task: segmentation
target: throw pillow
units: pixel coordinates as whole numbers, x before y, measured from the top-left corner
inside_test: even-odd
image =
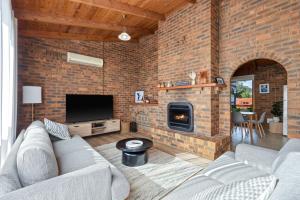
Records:
[[[49,133],[50,134],[58,138],[63,139],[71,139],[70,134],[66,125],[60,123],[54,122],[50,120],[45,118],[44,121],[44,122],[46,129]]]
[[[216,186],[208,189],[194,196],[191,200],[267,200],[272,193],[276,185],[277,180],[275,176],[271,175],[270,176],[266,176],[253,178],[248,180],[242,181],[233,182],[233,183],[221,186]]]
[[[0,197],[6,194],[15,190],[19,189],[20,187],[14,178],[7,175],[0,175]]]

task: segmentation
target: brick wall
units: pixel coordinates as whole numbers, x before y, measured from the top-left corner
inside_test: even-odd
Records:
[[[219,96],[213,89],[209,88],[199,89],[158,91],[158,105],[154,106],[138,105],[130,107],[131,119],[137,122],[139,132],[152,136],[154,141],[195,153],[210,159],[214,159],[228,149],[230,141],[228,136],[218,135],[218,116]],[[157,60],[158,66],[158,82],[165,82],[170,81],[174,82],[184,80],[189,81],[188,73],[192,71],[198,73],[202,70],[207,70],[209,75],[209,81],[214,81],[214,77],[219,74],[218,63],[218,1],[210,1],[200,0],[195,4],[191,4],[169,15],[165,21],[159,23],[159,27],[157,32],[158,42],[158,56]],[[193,103],[194,113],[194,133],[181,132],[169,129],[167,125],[167,106],[169,102],[182,101]],[[151,61],[156,63],[156,60]]]
[[[149,97],[150,102],[157,102],[158,98],[158,92],[157,88],[158,80],[158,39],[156,34],[154,34],[141,38],[139,42],[139,54],[141,65],[139,66],[141,66],[138,71],[138,86],[137,90],[144,90],[145,92],[145,96]]]
[[[202,70],[208,70],[210,79],[209,82],[218,72],[218,68],[217,51],[218,47],[217,36],[218,38],[217,29],[218,18],[217,13],[217,1],[209,1],[201,0],[196,3],[185,7],[173,13],[167,17],[166,21],[160,22],[157,34],[158,34],[158,78],[160,82],[165,82],[170,81],[174,82],[183,80],[190,81],[188,73],[192,71],[198,73]],[[218,115],[215,115],[218,109],[218,98],[210,88],[206,88],[202,91],[201,89],[169,91],[170,92],[160,91],[158,99],[161,112],[159,127],[164,130],[168,130],[167,123],[167,103],[177,101],[187,101],[193,104],[194,110],[194,134],[199,135],[212,136],[218,133],[218,123],[212,126],[212,121],[218,122]]]
[[[140,67],[139,49],[138,44],[132,43],[122,43],[120,42],[110,43],[75,41],[44,39],[38,39],[19,37],[19,69],[19,109],[18,114],[19,118],[18,122],[19,128],[25,127],[31,120],[31,109],[30,105],[22,105],[22,85],[32,85],[41,86],[43,93],[42,104],[35,105],[35,113],[36,119],[43,119],[44,117],[61,122],[65,122],[65,94],[109,94],[114,95],[114,116],[123,120],[128,121],[129,104],[133,101],[133,93],[136,88],[138,77],[136,73]],[[99,68],[66,63],[66,53],[69,51],[86,55],[104,58],[104,68]]]
[[[280,0],[259,1],[251,0],[222,0],[220,3],[220,30],[219,34],[220,38],[219,44],[220,48],[220,57],[219,72],[228,84],[232,75],[237,68],[248,61],[260,58],[265,58],[273,60],[281,64],[287,72],[288,94],[289,101],[288,106],[288,127],[289,133],[300,133],[300,61],[299,57],[300,53],[300,25],[299,21],[300,17],[300,1]],[[228,86],[219,96],[220,106],[219,111],[220,117],[220,121],[219,125],[221,134],[230,134],[230,89]]]

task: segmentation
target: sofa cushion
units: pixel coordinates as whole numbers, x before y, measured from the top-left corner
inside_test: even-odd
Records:
[[[100,164],[102,163],[106,165],[110,163],[97,152],[93,149],[91,148],[89,149],[84,149],[68,153],[58,157],[57,158],[58,163],[60,171],[60,174],[64,174],[72,172],[95,164]]]
[[[204,170],[201,173],[210,177],[217,180],[222,183],[227,184],[234,182],[243,180],[247,180],[251,178],[268,175],[268,173],[259,169],[246,164],[240,161],[237,161],[233,158],[232,153],[225,153],[213,162]]]
[[[39,128],[45,128],[44,124],[42,124],[44,123],[38,120],[34,121],[27,127],[27,128],[24,134],[24,138],[26,138],[27,133],[31,131],[32,129]]]
[[[97,152],[84,140],[80,136],[76,135],[69,140],[64,140],[58,141],[53,143],[55,154],[57,159],[61,174],[65,174],[88,166],[96,164],[100,164],[100,166],[109,164],[111,169],[112,175],[112,184],[111,186],[112,198],[117,200],[124,199],[128,196],[130,187],[128,182],[124,175],[114,166],[110,163],[101,155]]]
[[[27,186],[50,178],[54,177],[58,175],[58,168],[51,141],[47,132],[44,127],[38,126],[35,123],[30,125],[26,131],[26,135],[19,149],[17,156],[17,168],[21,184],[24,186]]]
[[[76,135],[69,140],[61,140],[54,142],[53,141],[53,146],[56,157],[60,157],[66,154],[85,149],[88,150],[92,149],[92,147],[84,140],[80,137],[81,136]]]
[[[181,185],[176,189],[167,195],[163,200],[176,200],[191,199],[196,195],[208,189],[209,188],[219,187],[225,185],[220,182],[207,176],[203,175],[199,175],[190,179],[186,182]]]
[[[263,171],[265,171],[269,173],[272,173],[272,165],[278,155],[278,151],[277,151],[270,149],[252,145],[242,143],[237,145],[235,154],[235,158],[237,161],[241,161],[252,166],[257,168]]]
[[[8,175],[0,175],[0,197],[8,193],[18,189],[20,188],[19,183],[17,183],[15,179],[12,177]]]
[[[194,195],[191,199],[196,200],[252,200],[267,200],[270,196],[274,189],[276,184],[276,177],[272,175],[268,175],[270,176],[258,177],[247,180],[234,182],[233,183],[221,186],[215,186],[211,187],[206,190]]]
[[[45,126],[48,133],[58,138],[63,139],[71,139],[70,134],[66,125],[59,123],[55,122],[45,118],[44,121]]]
[[[1,169],[0,174],[0,196],[12,191],[16,190],[22,187],[19,179],[17,168],[17,164],[16,160],[17,156],[17,153],[22,142],[24,137],[25,130],[22,130],[21,132],[14,143],[11,150],[8,155]]]
[[[300,195],[300,152],[289,152],[285,157],[285,158],[274,174],[279,180],[275,189],[271,196],[270,200],[294,200],[299,199]]]
[[[290,139],[281,149],[278,154],[277,158],[275,160],[272,165],[272,171],[275,172],[279,167],[285,159],[288,154],[288,153],[293,152],[300,152],[300,139]]]

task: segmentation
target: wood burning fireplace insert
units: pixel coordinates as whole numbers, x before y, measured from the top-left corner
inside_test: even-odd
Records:
[[[171,129],[188,132],[193,132],[194,128],[193,109],[193,105],[187,102],[173,102],[168,104],[167,112],[169,113],[167,114],[168,120],[168,127]]]

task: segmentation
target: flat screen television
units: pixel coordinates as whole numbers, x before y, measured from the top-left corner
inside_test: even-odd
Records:
[[[113,96],[111,95],[81,95],[67,94],[66,97],[66,122],[70,123],[87,121],[91,121],[109,119],[113,118]]]

